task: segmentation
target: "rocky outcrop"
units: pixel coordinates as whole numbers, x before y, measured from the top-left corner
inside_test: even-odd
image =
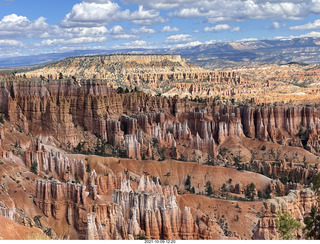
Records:
[[[290,182],[304,184],[310,184],[319,171],[320,167],[320,164],[310,165],[295,164],[292,162],[286,162],[284,159],[280,162],[276,163],[264,162],[254,161],[251,165],[253,171],[264,174],[263,175],[275,177],[281,179],[286,185],[286,182]]]
[[[62,145],[74,147],[80,142],[78,133],[85,131],[90,132],[113,146],[127,149],[127,157],[139,158],[139,148],[146,150],[153,137],[161,144],[172,145],[174,139],[177,145],[187,143],[192,148],[214,156],[219,145],[223,144],[228,138],[233,138],[240,142],[243,137],[257,138],[262,141],[270,141],[289,146],[307,147],[312,152],[320,151],[318,136],[320,129],[319,118],[315,107],[307,106],[290,106],[280,105],[256,106],[220,104],[208,99],[203,103],[195,103],[188,100],[175,97],[166,98],[149,96],[141,92],[134,92],[123,94],[118,94],[108,86],[108,82],[96,79],[90,80],[80,80],[79,84],[71,79],[62,79],[58,81],[33,80],[14,82],[6,86],[0,87],[7,96],[7,116],[11,123],[18,125],[25,133],[40,134],[52,134]]]
[[[303,220],[310,211],[313,206],[317,206],[317,202],[316,197],[314,193],[311,189],[303,189],[301,190],[292,190],[287,196],[283,197],[277,197],[273,199],[266,200],[264,203],[265,211],[263,218],[258,222],[257,229],[253,236],[253,239],[268,240],[274,240],[280,238],[279,234],[276,230],[276,225],[275,220],[277,212],[288,212],[297,220],[303,225]],[[302,238],[302,232],[300,231],[296,233],[296,238],[298,239]]]
[[[85,191],[86,188],[85,185],[70,183],[62,183],[56,180],[48,181],[36,180],[36,184],[35,203],[39,208],[43,210],[43,213],[48,217],[52,216],[57,219],[61,219],[64,215],[64,211],[61,207],[63,204],[65,208],[66,206],[65,202],[72,202],[78,204],[85,205],[87,197]],[[65,203],[59,204],[61,201]]]
[[[60,179],[65,181],[74,180],[80,180],[84,183],[86,175],[85,165],[82,160],[71,160],[67,157],[64,157],[60,152],[48,151],[45,148],[41,143],[38,137],[31,145],[25,153],[25,161],[26,167],[31,168],[32,164],[35,164],[37,167],[37,171],[40,171],[48,173],[50,172],[56,175]]]
[[[105,175],[97,175],[95,171],[96,170],[92,170],[89,177],[89,184],[97,186],[97,194],[101,195],[110,194],[116,189],[120,189],[122,181],[127,177],[122,173],[115,174],[111,173],[109,173]]]
[[[136,135],[125,135],[125,144],[127,157],[129,158],[141,160],[140,145],[140,144],[137,140]]]
[[[136,239],[138,235],[145,236],[149,239],[209,239],[213,237],[212,231],[214,230],[213,224],[199,228],[194,219],[188,207],[180,210],[176,202],[177,188],[170,186],[163,187],[157,182],[150,181],[148,177],[141,176],[137,190],[133,191],[129,181],[125,179],[121,180],[120,189],[114,191],[112,197],[114,202],[106,202],[103,193],[95,184],[90,183],[89,192],[86,191],[86,187],[80,184],[66,183],[61,183],[55,180],[51,181],[36,180],[36,193],[34,199],[34,203],[42,210],[44,215],[48,217],[52,217],[57,220],[66,220],[68,224],[74,226],[78,232],[80,238],[85,238],[94,240],[101,239]],[[93,170],[90,177],[90,181],[100,181]]]
[[[181,211],[178,207],[175,200],[177,192],[175,187],[161,187],[158,181],[155,183],[150,181],[148,177],[146,178],[142,176],[138,188],[134,193],[127,183],[123,183],[121,190],[116,190],[113,195],[113,200],[116,204],[120,205],[124,218],[128,223],[128,235],[136,235],[143,232],[148,239],[181,239],[190,240],[199,238],[199,228],[190,212],[190,208],[186,207]],[[210,228],[209,232],[205,239],[210,238]]]

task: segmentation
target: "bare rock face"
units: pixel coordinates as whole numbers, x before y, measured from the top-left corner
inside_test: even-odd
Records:
[[[35,134],[44,133],[42,134],[50,133],[63,143],[71,143],[74,147],[78,143],[76,137],[76,126],[80,125],[85,129],[93,132],[105,139],[107,132],[105,127],[106,111],[106,107],[108,107],[107,111],[110,115],[115,112],[121,112],[121,101],[115,92],[104,84],[99,82],[85,81],[80,87],[70,80],[65,80],[53,81],[48,83],[40,80],[28,81],[13,82],[11,87],[1,88],[8,91],[7,107],[8,117],[11,123],[20,125],[21,128],[27,128],[27,132],[31,132]]]
[[[95,226],[96,217],[96,213],[92,212],[94,213],[88,213],[87,216],[87,225],[86,240],[99,240],[99,237],[96,225]]]
[[[32,164],[36,163],[37,167],[38,167],[38,171],[55,173],[61,180],[69,181],[70,180],[76,180],[77,177],[78,180],[85,181],[85,166],[82,160],[76,161],[78,160],[71,160],[68,158],[63,156],[60,152],[48,151],[41,145],[39,137],[31,145],[25,153],[25,163],[28,168],[30,168]]]
[[[127,157],[130,158],[141,160],[140,145],[140,144],[137,140],[136,135],[126,135],[125,138],[125,142]]]
[[[264,163],[256,161],[255,160],[252,164],[253,171],[261,173],[265,175],[273,175],[278,178],[286,179],[286,181],[300,183],[300,184],[311,183],[311,179],[314,179],[318,172],[318,165],[296,165],[292,162],[289,162],[289,163],[284,160],[280,161],[282,162],[276,163],[264,162]]]
[[[190,212],[190,208],[186,207],[182,212],[178,207],[175,200],[177,192],[173,187],[161,187],[158,181],[155,183],[147,177],[141,176],[137,192],[133,192],[125,182],[123,188],[120,190],[116,190],[113,195],[113,201],[121,207],[125,222],[129,222],[128,231],[129,229],[128,235],[134,235],[143,231],[148,239],[180,239],[191,240],[199,237],[199,230]]]
[[[273,199],[266,200],[264,203],[265,208],[265,212],[264,216],[258,223],[258,228],[254,234],[252,239],[269,240],[273,240],[281,238],[276,230],[275,218],[278,211],[283,212],[287,211],[297,220],[303,225],[303,220],[310,211],[313,206],[317,206],[317,202],[316,197],[314,193],[311,189],[303,189],[301,190],[292,190],[287,196],[283,197],[277,197]],[[297,239],[302,238],[302,232],[296,233]]]
[[[122,185],[122,181],[127,177],[122,173],[118,173],[117,175],[113,174],[101,175],[97,175],[95,172],[95,170],[92,170],[89,177],[89,184],[92,185],[96,185],[97,187],[97,194],[102,195],[107,194],[112,192],[116,189],[120,189]]]
[[[121,180],[119,190],[114,190],[113,196],[113,203],[103,201],[102,195],[98,194],[96,185],[90,184],[88,193],[84,185],[68,183],[61,183],[57,181],[48,181],[36,180],[36,194],[33,202],[42,210],[44,215],[59,220],[66,219],[67,223],[75,227],[79,234],[79,238],[86,238],[91,240],[106,239],[135,239],[139,235],[144,235],[149,239],[197,239],[199,238],[208,239],[212,238],[210,226],[205,225],[205,229],[199,229],[188,207],[181,211],[177,205],[176,200],[177,191],[175,187],[169,186],[161,187],[158,180],[156,183],[150,181],[148,177],[141,176],[137,191],[133,191],[129,181],[125,179]],[[91,180],[97,179],[94,172],[90,177]]]
[[[96,79],[88,80],[80,80],[79,84],[71,79],[52,80],[48,82],[36,79],[27,81],[13,82],[0,86],[1,92],[7,96],[3,101],[2,107],[6,105],[7,117],[12,124],[18,125],[25,133],[53,135],[65,148],[69,144],[73,149],[80,141],[80,133],[86,131],[91,132],[100,139],[122,150],[126,150],[127,157],[139,159],[141,151],[146,154],[149,144],[153,139],[157,139],[159,146],[172,147],[174,141],[179,154],[179,145],[185,145],[202,153],[215,156],[217,148],[231,137],[240,142],[244,137],[257,138],[262,141],[270,141],[289,146],[308,147],[312,153],[320,151],[318,136],[320,132],[320,124],[316,108],[309,106],[298,106],[292,107],[284,105],[253,106],[239,105],[235,106],[228,104],[222,105],[209,100],[201,105],[176,97],[169,98],[149,96],[141,92],[134,92],[123,94],[117,94],[105,81]],[[32,149],[33,153],[26,155],[29,167],[34,159],[46,168],[39,168],[44,171],[48,168],[44,153],[40,149]],[[148,149],[148,158],[153,155]]]

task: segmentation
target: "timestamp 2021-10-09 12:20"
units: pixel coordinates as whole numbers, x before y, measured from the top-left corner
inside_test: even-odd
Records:
[[[153,244],[175,244],[178,242],[175,240],[144,240],[144,243]]]

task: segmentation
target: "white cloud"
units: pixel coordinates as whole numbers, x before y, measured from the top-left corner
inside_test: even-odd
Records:
[[[69,12],[61,23],[62,27],[89,27],[106,25],[114,22],[120,19],[124,19],[130,14],[130,10],[121,11],[119,5],[110,1],[89,1],[91,2],[85,1],[87,2],[82,2],[74,5],[71,11]]]
[[[156,32],[154,29],[144,26],[138,29],[131,29],[131,32],[134,34],[152,34]]]
[[[80,3],[74,5],[71,11],[69,12],[61,23],[62,27],[87,27],[108,25],[116,22],[128,20],[132,23],[138,25],[151,25],[168,21],[168,20],[160,16],[160,12],[152,9],[144,9],[142,5],[135,11],[131,13],[129,9],[122,10],[118,4],[113,2],[109,0],[100,0],[96,1],[92,0],[87,0]]]
[[[145,10],[142,5],[140,5],[138,10],[132,13],[131,14],[128,18],[129,19],[130,19],[133,24],[140,25],[152,25],[154,24],[166,22],[168,20],[166,20],[162,17],[161,17],[159,12],[154,10]]]
[[[296,37],[301,37],[301,38],[305,37],[309,37],[320,38],[320,32],[318,32],[312,31],[314,32],[309,32],[309,33],[298,36]]]
[[[195,42],[191,42],[183,44],[178,44],[177,43],[176,48],[185,48],[197,46],[201,45],[202,43],[198,41],[193,41]]]
[[[273,28],[275,29],[279,29],[281,27],[279,22],[273,22]]]
[[[215,24],[213,23],[232,21],[241,21],[249,19],[268,19],[291,20],[301,19],[313,13],[314,14],[320,13],[320,1],[316,0],[300,1],[301,0],[292,1],[286,0],[288,1],[240,0],[199,0],[197,1],[191,1],[186,3],[183,1],[174,1],[179,5],[175,10],[170,12],[168,16],[173,16],[183,18],[198,18],[204,17],[208,23]]]
[[[23,45],[24,44],[20,41],[7,39],[5,40],[0,40],[0,47],[22,47]]]
[[[164,26],[161,31],[164,32],[176,32],[180,31],[180,29],[176,27],[166,26]]]
[[[27,17],[23,16],[19,16],[15,14],[11,14],[11,15],[4,16],[2,20],[0,22],[0,37],[15,38],[26,38],[35,37],[39,35],[43,32],[48,29],[49,25],[45,22],[45,18],[43,17],[38,18],[34,21],[30,21]]]
[[[164,9],[165,10],[174,8],[178,8],[185,4],[189,4],[195,1],[193,0],[156,0],[158,1],[150,0],[121,0],[125,3],[134,3],[143,5],[150,9],[156,9],[160,10]]]
[[[66,40],[64,39],[53,39],[43,40],[41,43],[41,45],[45,46],[60,45],[70,45],[92,43],[99,43],[104,42],[106,41],[106,37],[95,37],[97,38],[91,37],[80,37],[78,38],[74,38]]]
[[[115,34],[119,34],[124,32],[124,28],[121,26],[117,25],[113,27],[112,27],[110,31],[110,33]]]
[[[168,37],[167,36],[166,42],[169,43],[175,43],[190,42],[194,39],[191,35],[187,34],[178,34],[176,35],[172,35]]]
[[[240,30],[240,27],[232,27],[227,24],[220,24],[212,27],[208,27],[204,28],[204,31],[207,32],[220,32],[228,30],[228,31],[235,32]]]
[[[114,35],[113,38],[116,39],[135,39],[138,37],[136,35],[126,34],[116,34],[118,35]]]
[[[143,48],[155,48],[151,46],[149,46],[151,45],[147,42],[143,40],[136,40],[131,42],[120,44],[122,45],[115,45],[111,48],[116,49],[124,48],[128,49]]]
[[[320,29],[320,19],[318,19],[313,22],[312,22],[302,25],[293,26],[288,29],[292,30],[305,30]]]

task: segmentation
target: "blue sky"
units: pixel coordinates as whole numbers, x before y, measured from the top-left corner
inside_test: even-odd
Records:
[[[319,38],[320,20],[320,0],[268,0],[160,0],[30,0],[0,0],[0,51],[3,57],[27,55],[55,52],[63,52],[72,50],[93,49],[143,48],[166,48],[185,47],[211,43],[218,41],[237,41],[249,39],[266,39],[284,37],[314,36]]]

